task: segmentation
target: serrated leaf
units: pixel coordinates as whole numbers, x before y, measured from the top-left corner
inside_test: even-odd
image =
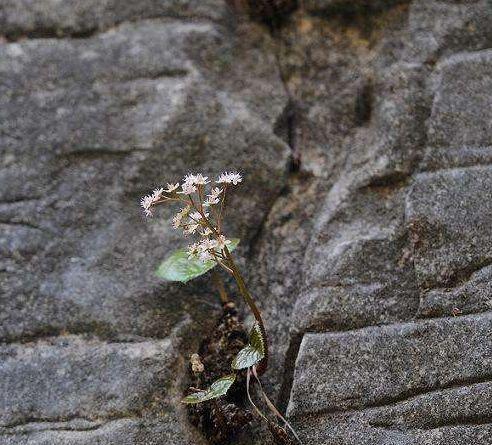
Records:
[[[249,342],[252,347],[259,351],[264,355],[265,351],[265,348],[263,336],[260,327],[256,322],[250,333],[250,337]]]
[[[233,360],[231,365],[233,369],[238,370],[248,368],[253,366],[264,358],[265,354],[264,340],[259,326],[255,324],[252,329],[250,335],[250,343],[244,348],[239,352]]]
[[[156,272],[157,276],[168,281],[179,282],[185,283],[207,272],[216,266],[216,262],[212,260],[202,261],[197,258],[188,258],[188,253],[186,249],[180,249],[176,251],[159,266]],[[232,239],[228,247],[230,251],[233,251],[239,243],[240,239]]]
[[[234,382],[236,377],[235,374],[230,374],[232,375],[225,376],[215,381],[208,390],[199,391],[189,395],[182,399],[182,403],[190,404],[194,404],[199,403],[219,397],[225,395],[231,386]]]

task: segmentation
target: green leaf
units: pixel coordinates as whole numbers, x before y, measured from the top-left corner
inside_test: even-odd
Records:
[[[176,251],[162,263],[157,269],[156,274],[158,277],[168,281],[181,282],[185,283],[207,272],[216,266],[216,262],[212,260],[202,261],[197,258],[189,259],[187,249],[180,249]],[[240,239],[232,239],[228,247],[230,251],[233,251],[239,243]]]
[[[232,362],[232,368],[238,370],[248,368],[254,365],[263,359],[265,355],[265,351],[264,340],[259,325],[255,324],[252,329],[250,335],[250,343],[238,353]]]
[[[189,395],[182,399],[182,403],[190,404],[194,404],[199,403],[219,397],[225,395],[231,386],[234,382],[236,377],[234,373],[223,377],[215,381],[208,390],[199,391]]]

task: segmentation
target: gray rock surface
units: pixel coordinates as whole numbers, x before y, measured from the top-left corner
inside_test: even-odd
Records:
[[[308,0],[276,29],[238,17],[220,0],[108,1],[0,0],[0,445],[205,444],[178,401],[187,385],[187,359],[211,328],[221,308],[206,277],[184,286],[165,284],[152,275],[158,262],[183,241],[170,228],[170,209],[145,221],[137,202],[149,189],[196,169],[214,173],[239,168],[246,178],[232,201],[228,230],[243,240],[237,256],[264,313],[272,347],[271,368],[264,377],[266,389],[288,413],[306,445],[462,445],[492,443],[491,326],[492,203],[492,6],[489,0],[442,0],[382,1]],[[270,443],[271,439],[253,428],[237,439],[238,445]]]

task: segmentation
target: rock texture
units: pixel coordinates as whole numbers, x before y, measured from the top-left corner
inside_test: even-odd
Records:
[[[306,0],[288,17],[264,24],[232,12],[224,1],[59,1],[0,0],[0,445],[171,444],[205,444],[178,402],[187,385],[187,358],[210,331],[221,310],[206,277],[186,286],[163,284],[152,274],[159,261],[182,241],[169,228],[170,211],[144,221],[137,199],[151,188],[194,169],[215,172],[239,168],[246,176],[231,205],[228,230],[242,239],[238,255],[264,313],[273,346],[270,369],[264,382],[299,431],[304,444],[382,445],[467,444],[492,442],[491,332],[492,202],[492,6],[488,0],[337,1]],[[236,439],[238,444],[269,443],[261,431],[251,430]]]

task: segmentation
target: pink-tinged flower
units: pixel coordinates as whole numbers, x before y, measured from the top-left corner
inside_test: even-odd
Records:
[[[220,201],[219,197],[222,191],[222,189],[216,187],[211,190],[211,193],[207,195],[207,199],[202,203],[206,206],[208,206],[216,204]]]
[[[184,182],[182,186],[182,191],[176,192],[182,194],[190,195],[196,192],[197,190],[196,186],[191,183],[188,182]]]
[[[219,183],[233,183],[231,184],[236,185],[241,182],[242,182],[242,176],[237,172],[223,172],[219,177],[216,182]]]
[[[218,239],[216,241],[215,246],[219,251],[222,250],[231,243],[231,241],[227,239],[226,239],[224,235],[219,235]]]
[[[179,183],[173,184],[167,183],[167,187],[164,191],[167,193],[171,193],[178,189],[180,185]]]
[[[141,198],[140,204],[143,208],[146,216],[152,216],[151,205],[152,207],[153,201],[153,196],[151,195],[147,195]]]
[[[158,188],[153,191],[151,195],[147,195],[145,196],[141,199],[140,204],[143,208],[146,215],[147,216],[152,216],[152,206],[157,203],[162,196],[164,189],[162,188]]]

